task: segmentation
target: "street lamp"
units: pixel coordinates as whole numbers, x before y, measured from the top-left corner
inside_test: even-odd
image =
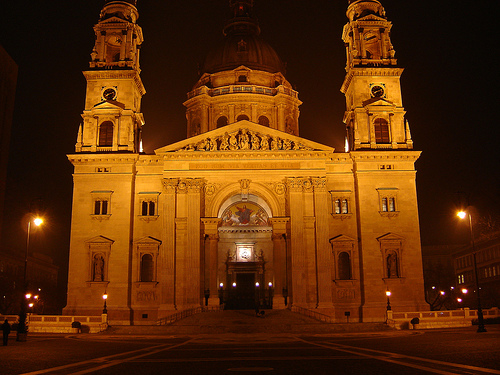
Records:
[[[472,217],[470,211],[461,211],[456,214],[460,219],[464,219],[468,216],[471,243],[473,259],[474,274],[476,287],[477,291],[477,301],[478,309],[477,307],[478,323],[478,328],[477,333],[486,332],[484,324],[484,320],[480,297],[480,291],[478,274],[476,258],[475,246],[473,232]]]
[[[391,293],[388,289],[385,293],[386,293],[387,299],[387,311],[393,310],[392,309],[390,303],[390,299]]]
[[[102,297],[104,301],[103,312],[101,313],[106,314],[107,314],[107,300],[108,296],[106,292],[105,292]]]
[[[32,220],[35,226],[39,226],[43,223],[43,219],[38,217],[32,218],[32,217],[28,220],[27,227],[27,235],[25,255],[24,273],[23,282],[23,297],[27,298],[22,298],[21,303],[19,317],[19,322],[17,332],[17,341],[25,341],[27,332],[26,321],[27,299],[31,297],[31,294],[28,298],[27,287],[27,275],[28,255],[30,239],[31,225]]]

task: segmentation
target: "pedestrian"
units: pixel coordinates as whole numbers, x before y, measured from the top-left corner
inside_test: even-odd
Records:
[[[8,337],[11,331],[11,325],[9,324],[7,319],[5,319],[5,320],[1,327],[2,327],[3,335],[3,344],[5,347],[8,343]]]

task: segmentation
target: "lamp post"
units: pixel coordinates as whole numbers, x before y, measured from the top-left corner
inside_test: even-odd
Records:
[[[102,297],[104,301],[103,312],[101,313],[105,314],[109,313],[107,311],[107,300],[108,296],[106,292],[105,292]]]
[[[478,307],[477,309],[478,323],[478,327],[477,332],[479,333],[483,332],[487,332],[484,325],[484,320],[483,313],[481,305],[480,292],[478,273],[477,267],[475,245],[474,241],[473,230],[472,217],[470,211],[461,211],[456,214],[460,219],[464,219],[468,216],[471,244],[473,260],[474,275],[477,292],[477,303]]]
[[[385,292],[387,297],[387,311],[391,311],[392,309],[390,304],[390,300],[391,292],[389,290],[385,290],[387,291]]]
[[[23,283],[23,292],[20,309],[19,318],[19,322],[17,332],[17,341],[26,341],[27,329],[26,325],[27,307],[27,293],[27,275],[28,255],[30,239],[31,225],[32,220],[35,226],[39,226],[43,223],[42,219],[38,217],[34,218],[30,217],[27,224],[27,236],[25,254],[24,270]]]

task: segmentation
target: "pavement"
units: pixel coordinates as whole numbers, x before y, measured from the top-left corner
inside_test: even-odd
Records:
[[[264,316],[256,316],[255,310],[230,310],[199,313],[178,321],[169,325],[156,326],[110,326],[105,334],[122,335],[188,335],[211,334],[259,334],[263,333],[274,334],[313,334],[367,332],[386,332],[394,330],[383,323],[344,323],[334,324],[324,323],[302,315],[284,309],[282,310],[265,310]]]

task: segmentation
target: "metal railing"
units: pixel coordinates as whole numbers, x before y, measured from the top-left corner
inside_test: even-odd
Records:
[[[335,323],[335,319],[332,317],[312,310],[297,306],[291,306],[290,310],[293,312],[300,314],[325,323]]]
[[[159,319],[156,323],[158,325],[166,325],[171,324],[177,321],[199,313],[207,312],[220,311],[221,307],[219,306],[208,306],[206,307],[199,307],[183,310],[178,312]]]

